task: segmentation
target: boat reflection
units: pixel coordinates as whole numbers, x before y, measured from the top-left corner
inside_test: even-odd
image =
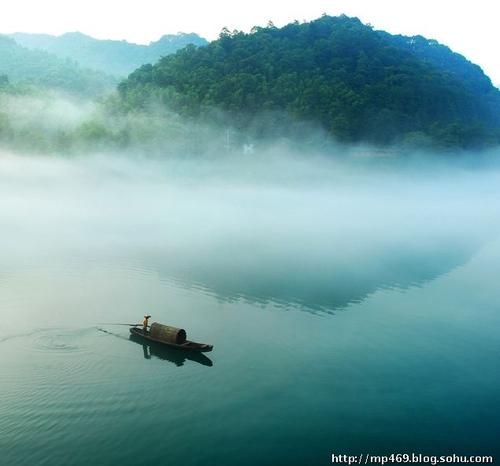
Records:
[[[150,359],[153,357],[173,363],[179,367],[184,365],[187,360],[195,362],[209,367],[213,366],[213,361],[202,353],[188,351],[184,351],[177,349],[170,348],[166,346],[152,342],[145,343],[143,339],[134,335],[130,335],[129,340],[142,346],[145,359]]]

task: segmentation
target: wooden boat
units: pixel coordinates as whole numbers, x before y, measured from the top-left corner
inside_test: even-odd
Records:
[[[188,360],[205,366],[212,367],[214,362],[205,353],[197,351],[181,350],[174,347],[146,339],[133,333],[130,333],[129,340],[134,343],[141,346],[144,358],[147,359],[157,358],[161,360],[170,362],[179,367],[184,365]]]
[[[194,342],[186,339],[186,334],[185,330],[156,323],[153,323],[148,331],[145,334],[142,328],[134,327],[130,328],[130,333],[135,336],[151,342],[153,342],[164,345],[181,350],[201,352],[209,352],[213,350],[213,345]]]

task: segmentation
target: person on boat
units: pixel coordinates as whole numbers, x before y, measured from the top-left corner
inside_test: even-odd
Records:
[[[145,335],[148,331],[148,321],[151,317],[150,315],[146,315],[144,316],[143,325],[143,332]]]

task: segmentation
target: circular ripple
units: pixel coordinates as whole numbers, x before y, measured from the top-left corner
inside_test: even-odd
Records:
[[[55,351],[74,352],[81,351],[81,347],[77,345],[71,344],[66,340],[68,336],[62,335],[55,335],[51,336],[42,336],[34,340],[34,348],[43,351]]]
[[[85,343],[85,335],[86,331],[81,329],[76,330],[66,329],[49,329],[47,330],[41,330],[33,334],[30,343],[31,349],[42,352],[78,353],[89,352],[89,347]]]

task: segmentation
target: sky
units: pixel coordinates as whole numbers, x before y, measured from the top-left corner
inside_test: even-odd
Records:
[[[248,31],[255,25],[264,25],[271,19],[277,27],[297,19],[301,21],[314,19],[325,13],[331,15],[345,14],[358,17],[364,22],[392,33],[411,35],[420,34],[446,44],[483,68],[495,84],[500,84],[500,63],[496,49],[500,39],[499,23],[500,3],[494,0],[457,1],[441,0],[299,0],[292,1],[260,0],[243,1],[235,0],[140,0],[18,0],[2,4],[0,20],[0,33],[29,32],[56,34],[73,31],[79,31],[101,39],[117,39],[140,43],[148,43],[168,33],[195,32],[208,39],[215,39],[223,27]]]

